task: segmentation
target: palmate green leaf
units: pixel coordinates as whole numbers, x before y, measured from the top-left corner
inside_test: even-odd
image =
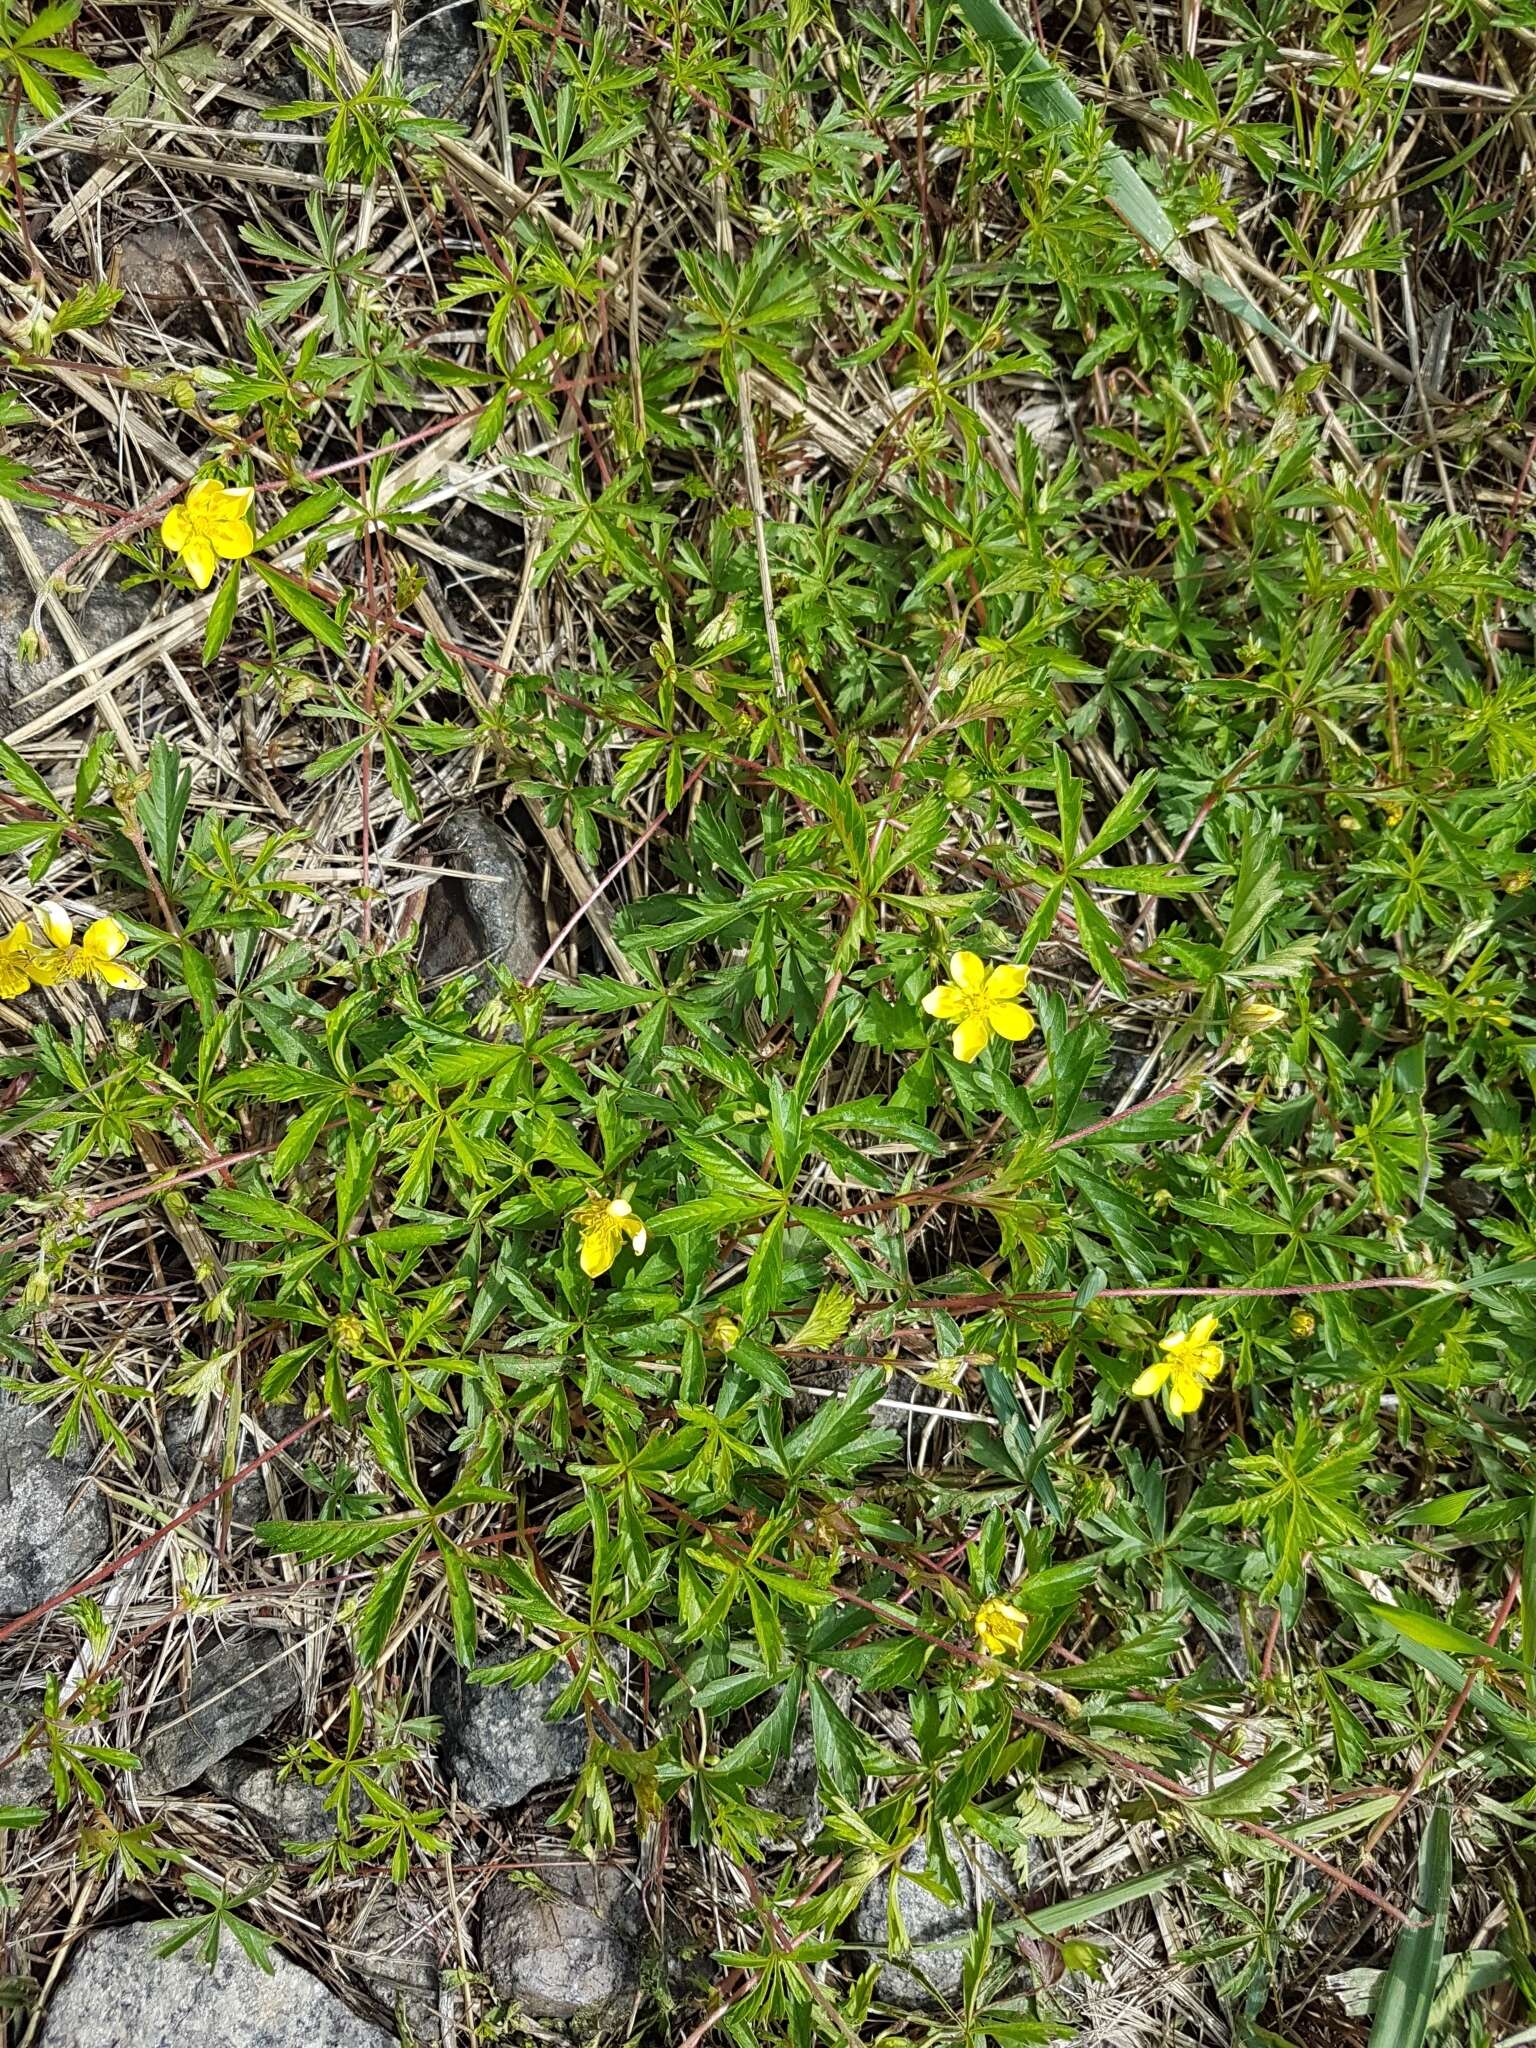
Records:
[[[787,1678],[772,1709],[760,1717],[749,1732],[721,1756],[718,1768],[726,1775],[748,1774],[761,1782],[790,1754],[799,1717],[803,1685],[802,1673],[796,1668]],[[708,1711],[702,1691],[694,1701],[700,1712]]]
[[[817,1764],[837,1793],[851,1803],[858,1801],[862,1780],[877,1761],[876,1747],[858,1729],[819,1677],[812,1675],[809,1684],[811,1727]]]
[[[783,1281],[784,1241],[787,1219],[782,1208],[771,1217],[762,1231],[750,1257],[742,1298],[744,1320],[749,1330],[759,1325],[779,1307]]]
[[[294,1556],[304,1561],[348,1561],[387,1547],[394,1539],[416,1526],[414,1518],[397,1516],[375,1520],[306,1522],[279,1520],[257,1523],[256,1535],[276,1553]]]
[[[135,808],[160,879],[168,884],[175,880],[179,857],[181,831],[192,790],[192,775],[179,753],[163,736],[157,736],[150,751],[148,785],[137,796]]]
[[[831,1286],[821,1292],[810,1314],[789,1339],[790,1348],[812,1350],[829,1348],[836,1345],[848,1328],[854,1309],[854,1297],[841,1287]]]
[[[1437,1801],[1430,1815],[1421,1845],[1415,1910],[1418,1920],[1401,1931],[1377,2002],[1369,2048],[1423,2048],[1439,1978],[1446,1933],[1452,1874],[1450,1813],[1443,1801]]]
[[[1279,344],[1289,355],[1297,353],[1293,340],[1275,325],[1249,297],[1197,261],[1187,252],[1164,208],[1126,156],[1116,148],[1104,153],[1099,167],[1105,200],[1148,248],[1186,282],[1247,325]],[[957,9],[980,40],[993,50],[1004,69],[1019,74],[1021,102],[1037,131],[1046,132],[1077,129],[1088,110],[1020,23],[996,0],[954,0]]]
[[[1215,1820],[1261,1815],[1282,1804],[1287,1793],[1305,1779],[1312,1765],[1308,1756],[1293,1745],[1279,1744],[1227,1783],[1189,1803],[1193,1809]]]
[[[284,611],[326,648],[338,656],[344,656],[347,648],[345,627],[334,611],[296,581],[253,557],[250,565]]]
[[[473,1662],[477,1641],[476,1611],[465,1558],[456,1546],[439,1537],[437,1552],[444,1574],[449,1596],[455,1654],[460,1665],[467,1668]]]
[[[234,622],[239,599],[240,581],[238,569],[234,567],[223,575],[213,600],[205,630],[201,659],[205,667],[211,665],[224,646]]]
[[[400,1556],[376,1578],[357,1624],[356,1641],[358,1656],[369,1667],[378,1661],[398,1620],[416,1563],[427,1541],[427,1531],[421,1530],[407,1546]]]
[[[1254,820],[1245,833],[1220,956],[1223,971],[1229,972],[1241,965],[1258,944],[1264,925],[1286,898],[1288,883],[1285,859],[1277,833]]]
[[[1051,1666],[1052,1682],[1073,1691],[1115,1690],[1144,1685],[1167,1675],[1173,1657],[1185,1638],[1186,1620],[1182,1614],[1169,1614],[1115,1648],[1072,1665]]]

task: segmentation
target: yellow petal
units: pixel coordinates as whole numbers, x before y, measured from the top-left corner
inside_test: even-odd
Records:
[[[212,544],[199,533],[190,537],[181,551],[181,559],[196,586],[201,590],[208,588],[215,573],[217,558]]]
[[[1179,1417],[1194,1413],[1200,1405],[1203,1398],[1203,1389],[1197,1380],[1175,1381],[1168,1395],[1168,1406],[1172,1415]]]
[[[1145,1368],[1133,1383],[1130,1391],[1133,1397],[1144,1398],[1157,1394],[1167,1374],[1168,1368],[1159,1362]]]
[[[612,1266],[622,1240],[619,1230],[612,1224],[598,1222],[587,1228],[582,1235],[580,1251],[580,1264],[584,1273],[590,1278],[599,1277]]]
[[[229,520],[220,520],[210,527],[210,539],[218,557],[230,560],[243,559],[253,551],[254,535],[248,522],[243,517]]]
[[[224,494],[224,487],[217,479],[206,478],[192,485],[187,494],[186,505],[192,515],[207,515],[215,511]]]
[[[109,915],[94,920],[83,935],[81,943],[83,951],[94,959],[115,959],[124,949],[127,943],[127,935],[116,919]]]
[[[1028,969],[1016,966],[999,966],[991,971],[986,980],[985,991],[989,999],[1000,1001],[1010,1000],[1022,994],[1028,982]]]
[[[31,985],[29,977],[18,964],[7,958],[0,958],[0,998],[9,998],[23,995]]]
[[[961,1015],[966,1006],[965,993],[953,983],[944,983],[927,993],[922,1000],[922,1006],[926,1013],[936,1018],[950,1018]]]
[[[1173,1352],[1182,1349],[1188,1341],[1188,1333],[1183,1327],[1170,1330],[1160,1341],[1160,1346],[1164,1351]]]
[[[253,501],[254,489],[250,485],[240,487],[225,487],[222,494],[222,505],[225,512],[231,515],[243,517],[247,514]]]
[[[955,1057],[963,1063],[972,1063],[984,1049],[991,1035],[986,1021],[982,1016],[972,1015],[964,1018],[957,1027],[952,1037],[952,1049]]]
[[[969,951],[957,951],[951,958],[949,965],[951,978],[962,989],[973,994],[981,990],[986,980],[986,967],[978,955]]]
[[[50,943],[59,948],[69,945],[73,934],[72,919],[63,904],[51,899],[41,906],[37,914],[39,926]]]
[[[180,552],[192,532],[185,507],[179,503],[170,509],[161,525],[160,534],[163,543],[171,551]]]
[[[1020,1004],[1010,1001],[990,1001],[987,1008],[986,1020],[991,1030],[1008,1040],[1018,1042],[1027,1038],[1034,1029],[1035,1023],[1033,1015]]]
[[[1195,1345],[1203,1345],[1209,1342],[1217,1327],[1218,1319],[1217,1314],[1207,1314],[1202,1316],[1194,1323],[1189,1332],[1189,1341]]]
[[[133,969],[124,963],[115,959],[98,957],[87,961],[88,971],[100,981],[113,988],[128,990],[137,990],[146,987],[143,978]]]
[[[73,978],[78,954],[71,947],[47,953],[34,952],[27,962],[27,971],[32,982],[39,986],[52,986],[63,980]]]

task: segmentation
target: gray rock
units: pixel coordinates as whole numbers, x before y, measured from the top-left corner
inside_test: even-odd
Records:
[[[88,1453],[77,1448],[60,1460],[48,1455],[56,1424],[38,1409],[0,1393],[0,1612],[11,1614],[26,1612],[87,1574],[106,1550],[110,1531],[106,1507],[93,1484],[83,1476],[89,1461]]]
[[[178,1483],[192,1482],[194,1499],[213,1491],[222,1479],[222,1435],[216,1430],[214,1443],[206,1454],[202,1451],[208,1425],[205,1405],[192,1399],[171,1403],[161,1422],[167,1459]],[[281,1513],[281,1484],[286,1454],[249,1474],[232,1488],[231,1520],[234,1526],[245,1529]],[[291,1405],[262,1408],[256,1414],[262,1433],[260,1443],[247,1418],[237,1441],[234,1468],[238,1469],[292,1429],[302,1417],[298,1406]],[[274,1510],[266,1476],[271,1472],[277,1484],[279,1506]],[[221,1495],[206,1511],[212,1518],[220,1515],[225,1496]]]
[[[235,1941],[225,1938],[215,1967],[208,1969],[192,1943],[167,1959],[154,1954],[164,1934],[143,1923],[92,1932],[81,1941],[47,2010],[38,2048],[395,2048],[393,2035],[359,2018],[316,1978],[278,1954],[270,1977],[250,1961]]]
[[[275,1765],[236,1754],[217,1759],[204,1770],[201,1780],[217,1797],[237,1805],[250,1814],[262,1835],[275,1847],[327,1842],[335,1832],[333,1816],[326,1806],[324,1790],[293,1774],[283,1775]]]
[[[783,1831],[776,1839],[780,1846],[807,1845],[820,1831],[825,1817],[819,1793],[818,1770],[813,1739],[808,1726],[799,1727],[788,1756],[776,1766],[765,1785],[748,1790],[747,1797],[754,1805],[780,1819]]]
[[[643,1922],[631,1879],[615,1868],[584,1864],[541,1875],[538,1889],[497,1878],[484,1895],[480,1959],[498,1997],[511,2001],[528,2017],[588,2021],[618,2015],[639,1983]]]
[[[588,1740],[581,1717],[552,1723],[545,1717],[570,1676],[559,1667],[532,1686],[474,1685],[454,1666],[434,1686],[433,1707],[445,1724],[441,1760],[446,1773],[455,1779],[464,1800],[488,1813],[514,1808],[541,1786],[573,1777],[585,1761]],[[502,1664],[520,1654],[516,1645],[490,1660]]]
[[[533,888],[521,843],[506,827],[474,808],[454,811],[439,824],[435,836],[440,859],[457,873],[436,884],[430,894],[424,925],[423,967],[430,976],[447,975],[486,963],[504,968],[515,980],[528,980],[545,951],[547,939],[543,906]]]
[[[442,2038],[438,2006],[439,1968],[438,1936],[433,1931],[431,1911],[421,1901],[383,1890],[365,1903],[347,1942],[348,1960],[381,2004],[393,2014],[404,2038],[423,2048],[439,2048]]]
[[[159,1704],[138,1747],[142,1766],[134,1781],[137,1789],[155,1798],[180,1790],[266,1728],[300,1696],[300,1671],[294,1641],[273,1630],[253,1629],[199,1652],[185,1697],[175,1690]]]
[[[201,206],[147,224],[122,238],[113,252],[113,263],[124,298],[116,318],[138,319],[177,334],[216,333],[220,327],[237,330],[255,304],[241,289],[237,261],[217,208]]]
[[[477,0],[406,0],[395,62],[396,76],[420,112],[431,117],[468,120],[475,110],[470,87],[480,56],[475,24],[482,10]],[[372,6],[364,19],[342,28],[342,37],[356,62],[370,70],[385,63],[391,0]]]
[[[0,1805],[42,1805],[53,1808],[54,1796],[43,1747],[29,1748],[0,1770]],[[40,1693],[0,1703],[0,1758],[8,1757],[19,1748],[42,1719],[43,1701]]]
[[[933,2008],[939,1998],[953,2002],[961,1990],[964,1944],[973,1931],[979,1906],[990,1896],[1005,1910],[1018,1888],[1006,1861],[984,1843],[951,1830],[947,1835],[948,1851],[960,1879],[962,1904],[948,1904],[904,1875],[896,1880],[897,1907],[910,1944],[904,1960],[887,1953],[887,1881],[881,1878],[864,1893],[853,1913],[851,1941],[885,1957],[878,1977],[877,1996],[886,2004],[909,2009]],[[902,1870],[922,1872],[927,1868],[926,1847],[919,1841],[907,1855]]]
[[[19,637],[31,626],[37,592],[31,574],[5,534],[0,531],[0,738],[39,715],[65,690],[47,691],[51,679],[75,663],[48,605],[40,609],[41,658],[34,662],[22,659]],[[148,597],[138,592],[125,592],[111,581],[100,581],[81,602],[70,590],[60,593],[87,650],[94,654],[139,627],[148,613]],[[45,577],[53,575],[77,550],[78,543],[31,509],[15,508],[24,535]],[[93,558],[70,573],[86,586],[96,574],[100,558]]]

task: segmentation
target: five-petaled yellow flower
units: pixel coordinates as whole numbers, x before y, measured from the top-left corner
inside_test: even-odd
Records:
[[[127,944],[127,934],[115,918],[105,916],[95,919],[86,929],[78,945],[74,943],[72,918],[62,904],[49,900],[37,913],[39,925],[55,952],[52,956],[37,954],[29,965],[30,978],[44,985],[62,980],[93,979],[106,987],[129,990],[142,989],[145,985],[141,975],[118,959]]]
[[[949,962],[950,980],[929,992],[923,999],[923,1008],[929,1015],[957,1022],[951,1044],[955,1058],[970,1064],[980,1055],[994,1034],[1014,1042],[1025,1040],[1034,1029],[1035,1018],[1017,999],[1027,984],[1027,969],[1015,966],[988,967],[975,952],[957,951]]]
[[[1209,1383],[1215,1380],[1224,1366],[1223,1346],[1214,1340],[1218,1317],[1207,1313],[1187,1329],[1177,1328],[1160,1340],[1163,1356],[1145,1369],[1134,1382],[1130,1392],[1136,1397],[1150,1397],[1163,1390],[1169,1414],[1178,1419],[1199,1408]]]
[[[39,954],[27,925],[23,920],[17,920],[0,941],[0,998],[11,998],[25,994],[35,977]]]
[[[231,488],[211,478],[193,484],[184,499],[169,510],[160,528],[163,544],[178,556],[200,591],[208,587],[214,576],[218,560],[240,560],[252,553],[255,542],[248,514],[254,493],[250,487]]]
[[[573,1213],[580,1240],[580,1265],[588,1278],[596,1278],[611,1268],[626,1238],[631,1239],[636,1254],[644,1252],[647,1240],[646,1225],[634,1213],[626,1197],[609,1199],[595,1193]]]
[[[1029,1622],[1027,1613],[1006,1600],[995,1596],[984,1601],[973,1617],[973,1627],[984,1651],[993,1656],[1016,1655],[1023,1649]]]

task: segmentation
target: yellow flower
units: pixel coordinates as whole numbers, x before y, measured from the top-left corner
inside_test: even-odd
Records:
[[[1225,1360],[1222,1346],[1213,1340],[1218,1318],[1212,1313],[1199,1318],[1189,1329],[1177,1328],[1159,1341],[1164,1356],[1143,1370],[1130,1390],[1134,1397],[1149,1397],[1163,1390],[1169,1413],[1176,1419],[1192,1413],[1201,1405],[1207,1386],[1220,1374]]]
[[[993,1656],[1018,1654],[1022,1650],[1030,1620],[1025,1612],[1006,1600],[994,1596],[984,1601],[973,1617],[973,1627],[984,1651]]]
[[[636,1253],[643,1253],[646,1246],[646,1226],[634,1213],[628,1200],[620,1197],[610,1200],[594,1193],[573,1213],[580,1240],[580,1262],[583,1272],[590,1278],[596,1278],[611,1268],[627,1236],[632,1242]]]
[[[124,928],[111,916],[98,917],[86,929],[78,946],[73,941],[73,921],[62,904],[50,900],[38,911],[38,921],[49,943],[56,949],[52,957],[38,955],[29,969],[34,980],[50,984],[60,980],[93,979],[107,987],[137,991],[145,986],[142,976],[118,959],[128,942]]]
[[[239,560],[251,554],[255,543],[248,515],[253,493],[251,487],[231,488],[211,478],[192,485],[184,500],[170,508],[161,526],[161,538],[166,547],[177,555],[199,589],[206,589],[213,579],[218,559]]]
[[[1025,1040],[1034,1029],[1034,1016],[1016,1000],[1026,986],[1027,969],[1011,965],[989,969],[979,956],[966,950],[953,954],[949,964],[950,980],[932,990],[923,999],[923,1008],[930,1016],[957,1021],[951,1045],[955,1058],[969,1064],[977,1058],[994,1034],[1014,1042]]]
[[[10,998],[24,994],[31,985],[37,954],[31,935],[24,921],[18,920],[0,941],[0,998]]]

